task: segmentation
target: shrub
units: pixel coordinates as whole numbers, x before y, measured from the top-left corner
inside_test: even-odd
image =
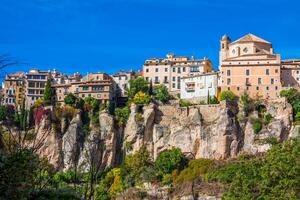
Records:
[[[179,148],[173,148],[173,149],[162,152],[159,155],[155,162],[155,166],[157,170],[157,172],[159,176],[163,176],[165,174],[170,174],[173,170],[177,169],[179,170],[183,169],[186,164],[186,160],[183,154]]]
[[[116,119],[119,125],[124,126],[126,124],[130,114],[130,109],[126,106],[122,108],[117,108],[115,109],[115,113]]]
[[[217,98],[218,97],[213,96],[209,96],[209,97],[208,101],[209,99],[208,104],[218,104],[219,102]]]
[[[139,77],[133,80],[130,80],[129,82],[130,88],[129,86],[128,94],[129,98],[133,98],[138,92],[141,92],[147,94],[149,93],[149,84],[143,77]]]
[[[64,98],[64,101],[67,106],[68,105],[74,106],[76,102],[77,98],[74,94],[70,93]]]
[[[194,105],[190,102],[190,101],[182,99],[180,99],[179,103],[180,107],[186,107]]]
[[[297,89],[293,88],[289,88],[291,89],[283,90],[281,91],[280,94],[281,97],[286,97],[289,102],[291,102],[298,94],[298,93]]]
[[[258,134],[262,129],[262,123],[260,119],[255,119],[253,125],[253,130],[255,134]]]
[[[35,124],[39,124],[41,121],[43,117],[44,116],[48,114],[49,112],[48,108],[47,111],[44,107],[40,107],[36,109],[35,108],[34,115]]]
[[[138,105],[148,105],[150,102],[151,101],[151,97],[145,93],[140,91],[141,92],[136,93],[134,97],[133,102]]]
[[[244,94],[240,96],[239,100],[239,104],[243,110],[246,115],[248,115],[253,109],[253,102],[249,95],[247,94],[249,93],[244,93]]]
[[[86,104],[88,105],[91,106],[92,109],[97,109],[99,105],[98,100],[92,97],[88,97],[84,98],[85,105]]]
[[[226,100],[227,101],[232,102],[236,100],[236,96],[235,95],[232,91],[228,90],[226,91],[221,92],[220,97],[220,101]]]
[[[44,106],[44,100],[42,98],[38,98],[40,99],[37,99],[34,103],[32,107],[34,108],[38,108],[42,106]]]
[[[6,106],[1,105],[0,108],[0,121],[2,121],[6,119],[7,114],[7,110]]]
[[[140,113],[136,113],[135,116],[135,120],[137,123],[145,121],[144,120],[143,115]]]
[[[52,104],[52,100],[53,94],[51,86],[51,81],[49,78],[46,83],[44,94],[43,96],[44,102],[45,105],[48,106]]]
[[[271,114],[270,113],[266,113],[264,117],[264,120],[266,124],[269,124],[273,118]],[[300,117],[300,115],[298,116]],[[299,118],[299,119],[300,119],[300,118]]]
[[[163,84],[161,84],[159,85],[154,87],[154,95],[155,99],[161,101],[163,103],[165,103],[169,101],[170,97],[170,95],[169,95],[167,87]]]

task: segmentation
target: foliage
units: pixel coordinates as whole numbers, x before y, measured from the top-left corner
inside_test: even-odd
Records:
[[[100,125],[99,122],[100,124],[99,119],[99,112],[94,112],[93,114],[92,112],[91,120],[92,124],[96,126],[99,126]]]
[[[216,96],[209,96],[208,100],[208,104],[219,104],[219,102]]]
[[[67,105],[74,106],[76,102],[77,98],[74,94],[70,93],[68,94],[67,95],[64,99],[64,103]]]
[[[295,98],[298,96],[298,91],[294,88],[289,88],[291,89],[283,90],[281,91],[280,94],[281,97],[286,97],[289,102],[290,102]]]
[[[51,79],[48,79],[45,86],[45,89],[43,98],[45,106],[48,106],[52,104],[52,102],[53,94],[51,86]]]
[[[142,114],[140,113],[136,113],[135,116],[135,122],[140,123],[144,121],[144,118]]]
[[[126,106],[122,108],[117,108],[115,109],[115,113],[116,119],[117,121],[120,126],[124,126],[126,124],[130,114],[130,109]]]
[[[264,117],[264,120],[266,124],[269,124],[273,118],[271,114],[270,113],[266,113]]]
[[[146,94],[150,93],[149,92],[149,84],[143,77],[139,77],[137,78],[129,81],[130,86],[128,92],[128,94],[129,98],[133,98],[138,92],[142,92]]]
[[[49,110],[44,108],[45,107],[40,107],[36,109],[35,110],[33,115],[35,123],[35,124],[39,124],[41,121],[43,117],[44,116],[48,114],[49,114]]]
[[[161,101],[163,103],[167,103],[169,101],[170,97],[170,95],[169,95],[167,87],[163,84],[161,84],[154,87],[154,95],[155,99]]]
[[[151,97],[145,93],[140,91],[141,92],[139,92],[134,95],[133,102],[137,105],[148,105],[150,103],[151,99]]]
[[[180,184],[186,182],[192,181],[200,178],[205,176],[214,166],[214,162],[213,160],[205,159],[198,159],[196,160],[192,160],[188,163],[188,167],[182,170],[179,174],[179,175],[174,178],[174,183],[176,184]]]
[[[239,104],[240,106],[243,110],[246,115],[248,115],[253,109],[253,102],[249,95],[247,94],[249,93],[244,93],[244,94],[240,96],[239,100]]]
[[[38,98],[40,99],[37,99],[34,103],[32,107],[34,108],[38,108],[42,106],[44,106],[44,100],[42,98]]]
[[[193,105],[190,101],[182,99],[180,99],[179,103],[180,107],[187,107]]]
[[[262,123],[260,119],[255,119],[253,125],[253,130],[255,134],[258,134],[262,129]]]
[[[235,95],[232,91],[228,90],[226,91],[222,91],[220,95],[220,101],[227,100],[225,101],[234,102],[236,100],[236,96]]]
[[[0,121],[2,121],[6,119],[7,115],[7,107],[3,105],[1,105],[0,108]]]
[[[85,105],[87,105],[91,106],[92,109],[97,109],[99,107],[99,103],[98,100],[92,97],[87,97],[85,98],[84,99]]]
[[[155,162],[155,166],[157,170],[157,174],[160,176],[162,176],[166,174],[170,174],[174,169],[180,170],[184,168],[186,164],[186,160],[183,154],[179,148],[173,148],[173,149],[162,152],[159,155]]]

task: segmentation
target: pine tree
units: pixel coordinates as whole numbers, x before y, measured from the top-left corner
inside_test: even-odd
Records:
[[[48,79],[45,87],[44,96],[44,103],[46,106],[51,105],[52,101],[52,92],[51,85],[51,81],[52,80]]]

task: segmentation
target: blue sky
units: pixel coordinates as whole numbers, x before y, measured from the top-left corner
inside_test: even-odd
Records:
[[[1,15],[0,24],[0,53],[8,53],[26,64],[5,69],[9,72],[33,68],[50,69],[54,68],[66,73],[79,72],[83,73],[101,71],[112,73],[122,69],[140,69],[145,59],[151,57],[164,57],[169,51],[179,55],[193,55],[199,58],[206,57],[211,59],[216,70],[218,66],[218,59],[219,41],[222,35],[226,33],[234,40],[248,33],[253,33],[273,43],[275,52],[280,53],[283,58],[300,58],[300,16],[299,12],[300,2],[296,0],[292,1],[281,0],[198,0],[53,0],[0,0],[0,11]]]

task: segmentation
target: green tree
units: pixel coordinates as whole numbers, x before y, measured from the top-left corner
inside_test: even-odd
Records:
[[[96,109],[99,107],[99,103],[98,100],[93,97],[88,97],[84,98],[84,100],[85,104],[89,105],[93,108],[91,109]]]
[[[294,98],[298,96],[299,94],[297,90],[298,89],[292,88],[289,89],[280,91],[280,96],[282,97],[286,97],[289,102],[291,102]]]
[[[232,91],[228,90],[226,91],[221,92],[220,97],[220,101],[226,100],[227,101],[234,102],[236,100],[236,96],[235,95]]]
[[[239,100],[239,104],[240,106],[243,110],[246,115],[248,115],[253,109],[253,102],[248,93],[245,92],[245,93],[240,96]]]
[[[177,169],[179,170],[183,169],[186,164],[186,160],[183,154],[179,148],[173,148],[173,149],[162,152],[159,155],[155,162],[155,166],[157,170],[159,175],[162,176],[165,174],[170,174],[173,170]]]
[[[136,93],[133,99],[133,102],[138,105],[148,105],[150,103],[151,99],[151,97],[145,93],[140,91],[141,92]]]
[[[149,84],[143,77],[139,77],[137,78],[129,81],[130,85],[128,92],[128,94],[129,98],[133,98],[138,92],[142,92],[146,94],[150,93],[149,92]]]
[[[255,134],[258,134],[262,129],[262,125],[263,127],[261,120],[259,119],[255,119],[253,125],[253,130]]]
[[[115,109],[115,113],[116,119],[119,125],[124,126],[126,124],[130,114],[130,109],[126,106],[122,108],[117,108]]]
[[[44,104],[47,106],[52,104],[52,98],[53,94],[51,86],[51,79],[49,78],[46,83],[44,94],[43,98],[44,100]]]
[[[0,121],[2,121],[6,119],[7,115],[7,107],[3,105],[1,105],[0,108]]]
[[[154,87],[154,95],[155,99],[156,99],[162,102],[163,103],[165,103],[169,101],[170,97],[170,95],[169,95],[167,87],[163,84],[161,84],[159,85]]]
[[[77,98],[74,94],[70,93],[64,98],[64,101],[67,106],[68,105],[74,106],[76,102]]]

